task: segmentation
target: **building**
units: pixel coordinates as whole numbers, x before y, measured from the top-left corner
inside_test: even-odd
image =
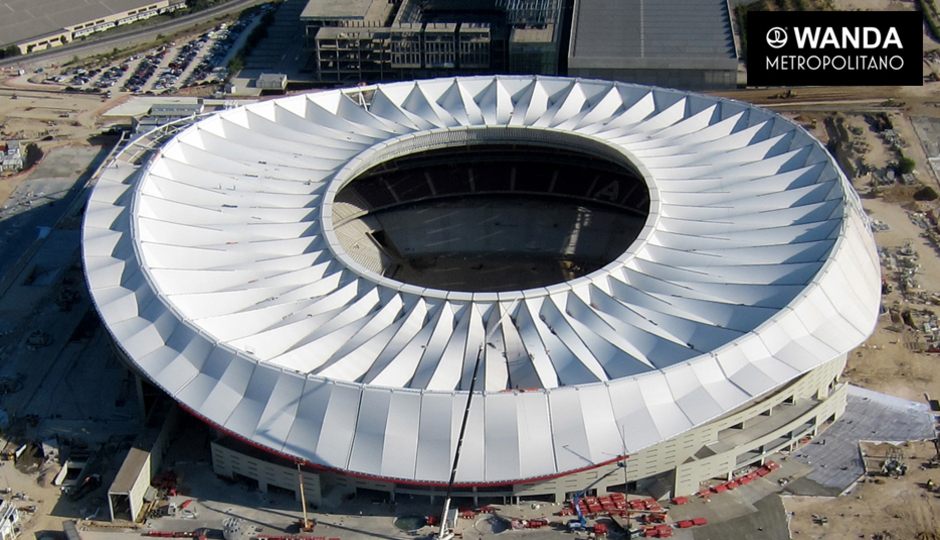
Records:
[[[314,52],[318,80],[325,82],[348,82],[395,80],[444,75],[501,72],[553,74],[557,72],[561,35],[560,29],[561,3],[557,0],[477,0],[456,2],[448,0],[417,1],[359,0],[351,2],[332,0],[310,0],[301,15],[307,46]]]
[[[12,0],[4,3],[6,10],[0,22],[0,49],[15,45],[22,55],[69,43],[83,38],[91,34],[186,7],[186,0],[92,0],[84,2],[75,2],[71,0]]]
[[[256,83],[258,87],[263,90],[270,90],[283,92],[287,87],[288,78],[286,74],[276,73],[262,73],[258,78]]]
[[[177,423],[178,409],[172,407],[165,409],[159,409],[159,413],[148,419],[149,427],[134,440],[118,472],[108,490],[108,507],[111,521],[119,520],[132,522],[142,520],[146,502],[153,501],[156,490],[152,487],[153,480],[160,472],[163,459],[170,442],[171,434]]]
[[[880,264],[859,198],[822,143],[772,111],[721,98],[623,83],[535,76],[486,76],[406,82],[297,95],[221,112],[181,131],[139,162],[121,156],[103,172],[90,198],[83,228],[84,261],[93,300],[116,345],[136,372],[214,429],[213,466],[220,475],[251,478],[262,487],[294,488],[292,469],[301,463],[310,501],[329,491],[440,496],[446,488],[467,402],[466,431],[456,472],[455,494],[480,501],[525,497],[558,501],[580,491],[640,490],[660,495],[693,493],[709,478],[731,476],[821,431],[844,411],[846,387],[840,378],[848,353],[872,333],[880,305]]]
[[[11,140],[4,143],[0,143],[0,171],[4,172],[13,173],[21,171],[25,166],[25,153],[19,141],[15,141]]]
[[[19,536],[19,524],[20,518],[18,510],[11,500],[2,500],[0,503],[0,540],[13,540]]]
[[[136,117],[132,119],[132,126],[135,133],[144,133],[151,130],[166,124],[202,114],[204,110],[204,103],[202,99],[198,99],[195,103],[160,103],[152,105],[147,114],[138,118]]]
[[[641,0],[575,0],[568,56],[568,75],[573,76],[609,79],[693,90],[702,89],[732,88],[736,86],[738,63],[728,2],[724,0],[659,0],[652,2]]]

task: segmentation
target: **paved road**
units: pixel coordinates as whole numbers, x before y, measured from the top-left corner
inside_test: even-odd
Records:
[[[240,11],[254,5],[265,3],[271,0],[231,0],[193,14],[180,17],[163,23],[120,32],[109,33],[96,40],[75,42],[29,55],[0,60],[0,67],[23,65],[39,66],[62,62],[77,56],[82,57],[143,42],[153,41],[157,39],[158,34],[168,35],[219,16]]]
[[[793,459],[813,466],[813,471],[805,478],[810,481],[798,480],[788,487],[788,491],[802,495],[837,495],[849,487],[864,474],[864,467],[858,445],[860,440],[888,441],[925,440],[936,436],[927,405],[902,399],[850,385],[848,392],[847,407],[844,415],[812,443],[802,448],[794,454]]]

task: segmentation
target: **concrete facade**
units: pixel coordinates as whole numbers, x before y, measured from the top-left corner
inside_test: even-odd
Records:
[[[145,432],[134,442],[108,491],[108,506],[111,520],[139,521],[143,518],[144,500],[153,478],[159,471],[173,431],[177,422],[178,409],[174,406],[168,412],[159,427],[153,428]]]
[[[514,0],[497,3],[498,8],[505,10],[504,17],[491,17],[485,20],[472,20],[472,14],[450,14],[442,18],[425,14],[426,4],[409,0],[394,5],[382,0],[362,0],[345,4],[327,0],[311,0],[300,17],[305,29],[305,45],[313,51],[317,67],[317,78],[324,82],[348,82],[394,80],[458,74],[500,72],[543,74],[556,74],[559,60],[561,4],[547,0],[539,0],[534,7]]]
[[[256,481],[261,491],[267,492],[271,486],[294,492],[296,499],[300,500],[298,470],[283,463],[278,463],[260,456],[241,451],[214,440],[211,444],[212,464],[213,470],[217,475],[228,478],[236,478],[241,477]],[[321,476],[314,472],[306,470],[301,472],[303,479],[305,497],[310,505],[319,506],[322,500]]]
[[[708,89],[735,88],[737,79],[736,64],[730,63],[726,66],[713,69],[704,69],[700,66],[690,67],[677,67],[666,65],[661,65],[647,68],[635,67],[613,67],[605,65],[595,67],[579,62],[572,62],[569,66],[568,72],[569,76],[615,80],[635,83],[687,89]]]

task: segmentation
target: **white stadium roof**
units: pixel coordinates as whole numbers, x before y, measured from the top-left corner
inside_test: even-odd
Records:
[[[207,421],[266,450],[338,470],[407,482],[446,483],[474,362],[482,346],[480,394],[474,397],[457,475],[459,484],[493,484],[553,476],[607,462],[624,450],[636,452],[718,417],[853,349],[873,331],[880,300],[879,263],[857,195],[821,144],[785,118],[745,103],[663,89],[600,81],[520,76],[496,76],[416,81],[292,96],[221,112],[184,129],[138,170],[122,164],[107,169],[93,192],[84,224],[84,255],[89,286],[105,324],[131,362],[164,391]],[[335,192],[367,167],[394,156],[453,144],[517,140],[614,153],[640,170],[650,191],[650,213],[640,237],[613,263],[569,282],[517,292],[467,293],[426,289],[380,276],[346,255],[331,226]],[[525,392],[509,387],[510,370],[527,382]]]

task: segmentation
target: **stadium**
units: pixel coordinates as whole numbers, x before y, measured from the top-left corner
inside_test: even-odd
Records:
[[[447,487],[465,409],[470,402],[454,494],[479,500],[531,498],[561,501],[575,491],[640,490],[658,495],[694,493],[709,478],[730,476],[814,435],[843,414],[846,387],[839,379],[848,353],[871,334],[880,308],[880,274],[875,246],[857,195],[824,147],[801,128],[775,113],[736,101],[659,88],[603,81],[529,76],[485,76],[375,85],[284,97],[197,118],[151,145],[133,143],[104,171],[90,199],[82,231],[88,287],[104,323],[131,368],[213,429],[212,464],[218,474],[294,491],[300,462],[308,497],[317,505],[327,494],[441,495]]]

